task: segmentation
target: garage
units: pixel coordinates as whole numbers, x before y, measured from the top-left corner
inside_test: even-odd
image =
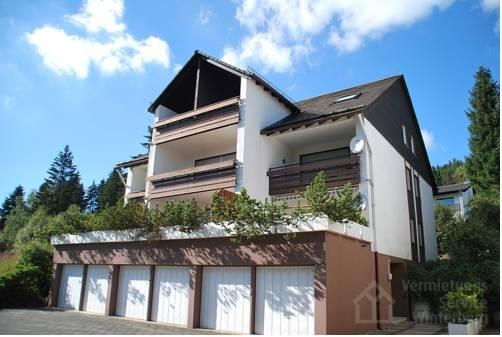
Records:
[[[109,275],[110,273],[109,266],[105,265],[89,265],[87,271],[83,303],[83,310],[94,313],[105,314],[106,304],[109,282]]]
[[[116,316],[147,320],[148,303],[150,282],[150,266],[121,266],[119,274],[119,282],[117,294],[116,311]]]
[[[258,267],[256,274],[256,300],[255,323],[255,333],[260,334],[274,334],[299,335],[314,334],[314,267]]]
[[[59,291],[58,294],[58,307],[62,308],[78,310],[79,309],[81,293],[83,272],[83,265],[64,265],[62,268]]]
[[[188,321],[188,311],[189,291],[190,269],[187,267],[177,267],[157,266],[155,271],[153,297],[152,300],[152,320],[154,321],[187,326]]]
[[[200,318],[200,325],[204,328],[240,333],[249,334],[250,330],[251,294],[251,271],[249,267],[206,267],[203,269],[202,282],[202,292]]]

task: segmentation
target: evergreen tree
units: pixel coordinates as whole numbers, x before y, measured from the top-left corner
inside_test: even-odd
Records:
[[[120,200],[124,197],[125,189],[124,185],[117,171],[114,170],[109,173],[108,178],[104,182],[100,183],[101,187],[100,189],[98,207],[98,211],[101,211],[111,206],[115,206],[119,200]]]
[[[465,166],[463,162],[456,159],[454,159],[443,165],[439,165],[432,167],[433,172],[436,183],[439,186],[460,183],[462,183],[468,180],[466,174],[465,170]]]
[[[150,145],[152,140],[152,136],[153,130],[151,126],[148,126],[148,130],[146,135],[144,135],[144,138],[147,140],[144,142],[140,144],[148,150],[149,150]]]
[[[471,95],[469,102],[470,106],[466,113],[470,121],[469,129],[470,135],[469,141],[470,155],[466,161],[466,170],[470,180],[477,192],[492,196],[497,200],[499,193],[499,167],[500,133],[499,115],[500,113],[499,86],[496,81],[492,78],[490,70],[480,67],[475,76],[475,83],[473,88],[470,93]]]
[[[19,185],[15,188],[13,192],[6,197],[0,209],[0,232],[3,228],[7,217],[16,206],[16,199],[19,198],[23,199],[24,197],[24,191],[23,187]]]
[[[13,244],[17,235],[18,231],[26,225],[29,221],[30,215],[22,197],[16,197],[16,208],[12,209],[10,213],[7,217],[5,222],[5,226],[1,234],[1,240],[7,244],[7,248],[10,248]]]
[[[63,151],[60,152],[53,162],[48,172],[49,176],[41,186],[37,195],[38,201],[37,206],[44,206],[47,210],[49,214],[57,214],[66,210],[71,205],[76,205],[82,209],[85,207],[85,195],[84,188],[80,180],[80,175],[76,167],[73,162],[73,156],[68,145],[66,145]]]
[[[87,212],[94,213],[96,212],[98,208],[100,191],[99,185],[98,185],[93,181],[91,185],[87,188],[85,199]]]

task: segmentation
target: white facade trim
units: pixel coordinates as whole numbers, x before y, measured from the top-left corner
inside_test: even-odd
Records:
[[[274,232],[278,234],[292,232],[298,233],[302,232],[321,231],[329,231],[342,234],[369,242],[373,242],[373,232],[370,228],[352,222],[344,224],[332,221],[325,217],[318,217],[302,223],[296,228],[290,229],[277,227]],[[57,245],[99,243],[128,242],[137,241],[148,241],[147,237],[140,234],[140,230],[136,229],[130,230],[118,230],[96,231],[78,234],[64,234],[51,237],[51,245]],[[185,233],[168,228],[162,228],[160,232],[160,240],[194,239],[203,238],[232,237],[221,226],[211,222],[203,226],[202,229],[189,233]]]

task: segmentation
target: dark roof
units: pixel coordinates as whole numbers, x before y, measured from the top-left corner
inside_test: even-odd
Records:
[[[438,185],[438,190],[437,195],[452,193],[457,192],[462,192],[468,190],[471,186],[469,182],[463,182],[465,183],[454,184],[439,186]]]
[[[147,152],[146,154],[141,154],[133,157],[129,160],[124,162],[118,163],[115,168],[125,168],[146,164],[148,163],[149,156]]]
[[[277,88],[263,78],[254,70],[246,70],[239,68],[207,54],[199,50],[196,50],[193,55],[167,86],[163,91],[149,107],[147,111],[153,113],[159,104],[161,98],[180,77],[183,70],[187,67],[196,63],[200,60],[210,60],[238,74],[238,75],[254,79],[256,83],[264,87],[266,91],[270,91],[272,96],[277,97],[279,101],[286,105],[292,112],[298,112],[299,110],[297,106],[283,93]]]
[[[270,125],[262,130],[262,134],[270,134],[286,127],[326,118],[331,116],[344,115],[351,112],[356,113],[364,110],[369,106],[387,89],[396,81],[403,77],[401,75],[391,77],[338,91],[299,101],[295,103],[300,112],[286,117],[279,121]],[[336,100],[352,94],[356,94],[355,98],[336,102]]]

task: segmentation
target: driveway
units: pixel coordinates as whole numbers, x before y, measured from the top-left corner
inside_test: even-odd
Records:
[[[73,334],[77,335],[86,334],[138,334],[147,335],[154,334],[158,335],[167,334],[217,334],[217,332],[203,329],[191,329],[159,323],[138,321],[116,317],[110,317],[94,315],[82,312],[70,311],[63,311],[54,309],[40,308],[35,309],[4,309],[0,310],[0,334],[40,334],[44,335],[59,334]]]

